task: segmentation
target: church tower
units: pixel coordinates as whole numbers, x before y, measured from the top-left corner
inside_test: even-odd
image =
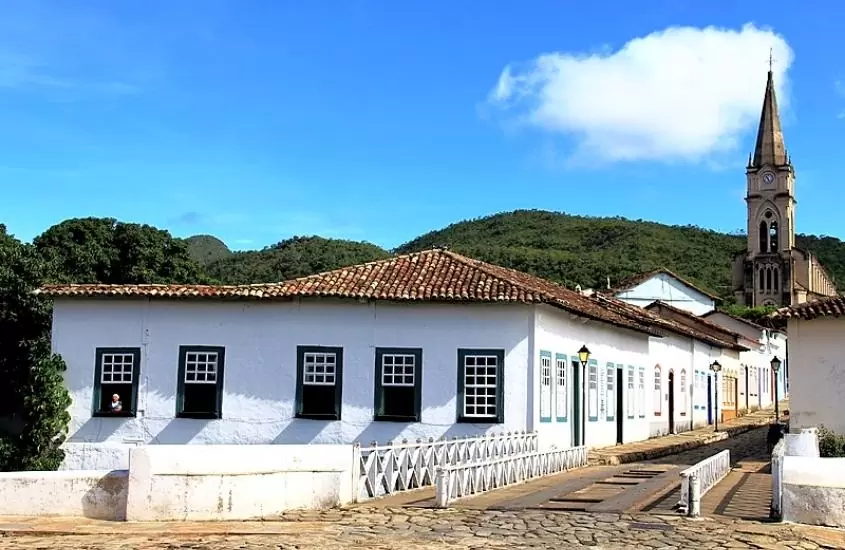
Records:
[[[742,278],[740,288],[734,287],[738,303],[750,306],[776,305],[780,306],[792,304],[792,291],[794,286],[791,257],[795,242],[795,172],[785,147],[779,116],[772,71],[769,70],[754,152],[750,156],[746,170],[747,188],[747,250],[741,264]],[[735,261],[735,280],[740,267],[739,262]]]

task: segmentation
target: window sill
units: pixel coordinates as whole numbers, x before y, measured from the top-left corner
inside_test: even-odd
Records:
[[[193,419],[220,419],[221,417],[220,413],[197,412],[181,412],[176,414],[176,418]]]
[[[381,422],[399,422],[404,423],[419,422],[421,417],[417,416],[402,416],[380,415],[374,415],[373,420]]]
[[[132,418],[136,417],[136,412],[120,412],[116,413],[108,411],[109,412],[100,411],[92,412],[92,417],[97,417],[104,418],[108,417],[125,418]]]
[[[468,424],[502,424],[503,420],[496,417],[460,417],[457,419],[457,423]]]
[[[317,414],[297,413],[294,418],[303,419],[313,420],[330,421],[337,421],[341,419],[339,414]]]

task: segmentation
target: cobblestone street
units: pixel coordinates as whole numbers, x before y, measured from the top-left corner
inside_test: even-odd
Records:
[[[725,520],[691,520],[665,516],[570,513],[562,512],[547,513],[534,511],[506,512],[463,510],[382,509],[359,508],[345,511],[312,512],[292,514],[284,521],[246,524],[114,525],[100,533],[84,535],[6,535],[0,539],[2,550],[95,549],[251,549],[477,549],[574,548],[589,547],[607,549],[637,548],[652,549],[746,548],[785,549],[845,548],[845,537],[834,531],[796,526]]]
[[[0,518],[0,550],[187,549],[298,549],[435,550],[570,548],[681,550],[706,549],[781,549],[810,550],[818,548],[845,549],[845,532],[821,528],[744,520],[723,515],[693,520],[677,516],[668,508],[633,514],[572,512],[529,509],[504,511],[466,508],[442,510],[384,505],[386,501],[375,501],[371,504],[342,510],[291,512],[278,521],[246,522],[117,523],[82,519]],[[707,446],[647,462],[680,465],[690,464],[729,448],[735,461],[765,458],[765,426]],[[742,491],[728,491],[734,507],[742,504]],[[670,504],[678,500],[670,494],[666,500]],[[713,492],[717,500],[728,498]]]

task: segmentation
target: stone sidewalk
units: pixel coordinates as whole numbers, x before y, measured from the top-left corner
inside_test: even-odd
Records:
[[[616,465],[655,459],[693,449],[721,441],[749,431],[772,422],[774,418],[774,408],[769,408],[756,411],[743,416],[719,423],[719,432],[714,431],[714,426],[708,426],[690,431],[617,446],[594,449],[589,451],[589,464],[594,465]],[[779,402],[779,411],[788,410],[788,400]]]
[[[485,550],[559,548],[644,549],[777,549],[802,550],[845,548],[845,532],[821,528],[779,524],[765,524],[720,518],[696,520],[667,516],[616,514],[590,514],[577,512],[445,510],[359,508],[349,510],[292,512],[273,522],[144,523],[108,522],[85,520],[14,520],[0,517],[0,550],[120,550],[132,548],[160,549],[271,550],[285,549],[406,550]]]

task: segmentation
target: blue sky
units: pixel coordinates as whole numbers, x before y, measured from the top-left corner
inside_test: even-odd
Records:
[[[845,8],[834,3],[810,11],[782,1],[706,2],[655,0],[635,4],[621,0],[578,4],[548,0],[478,2],[434,0],[428,2],[235,0],[0,0],[0,222],[25,241],[65,218],[94,215],[152,224],[178,235],[216,234],[234,248],[257,248],[296,234],[351,238],[394,247],[422,233],[456,221],[523,207],[698,225],[724,231],[744,229],[744,164],[750,151],[764,88],[769,48],[774,49],[786,141],[797,170],[798,231],[845,237],[840,206],[845,196],[838,164],[845,123],[845,67],[839,54],[845,47],[841,29]]]

